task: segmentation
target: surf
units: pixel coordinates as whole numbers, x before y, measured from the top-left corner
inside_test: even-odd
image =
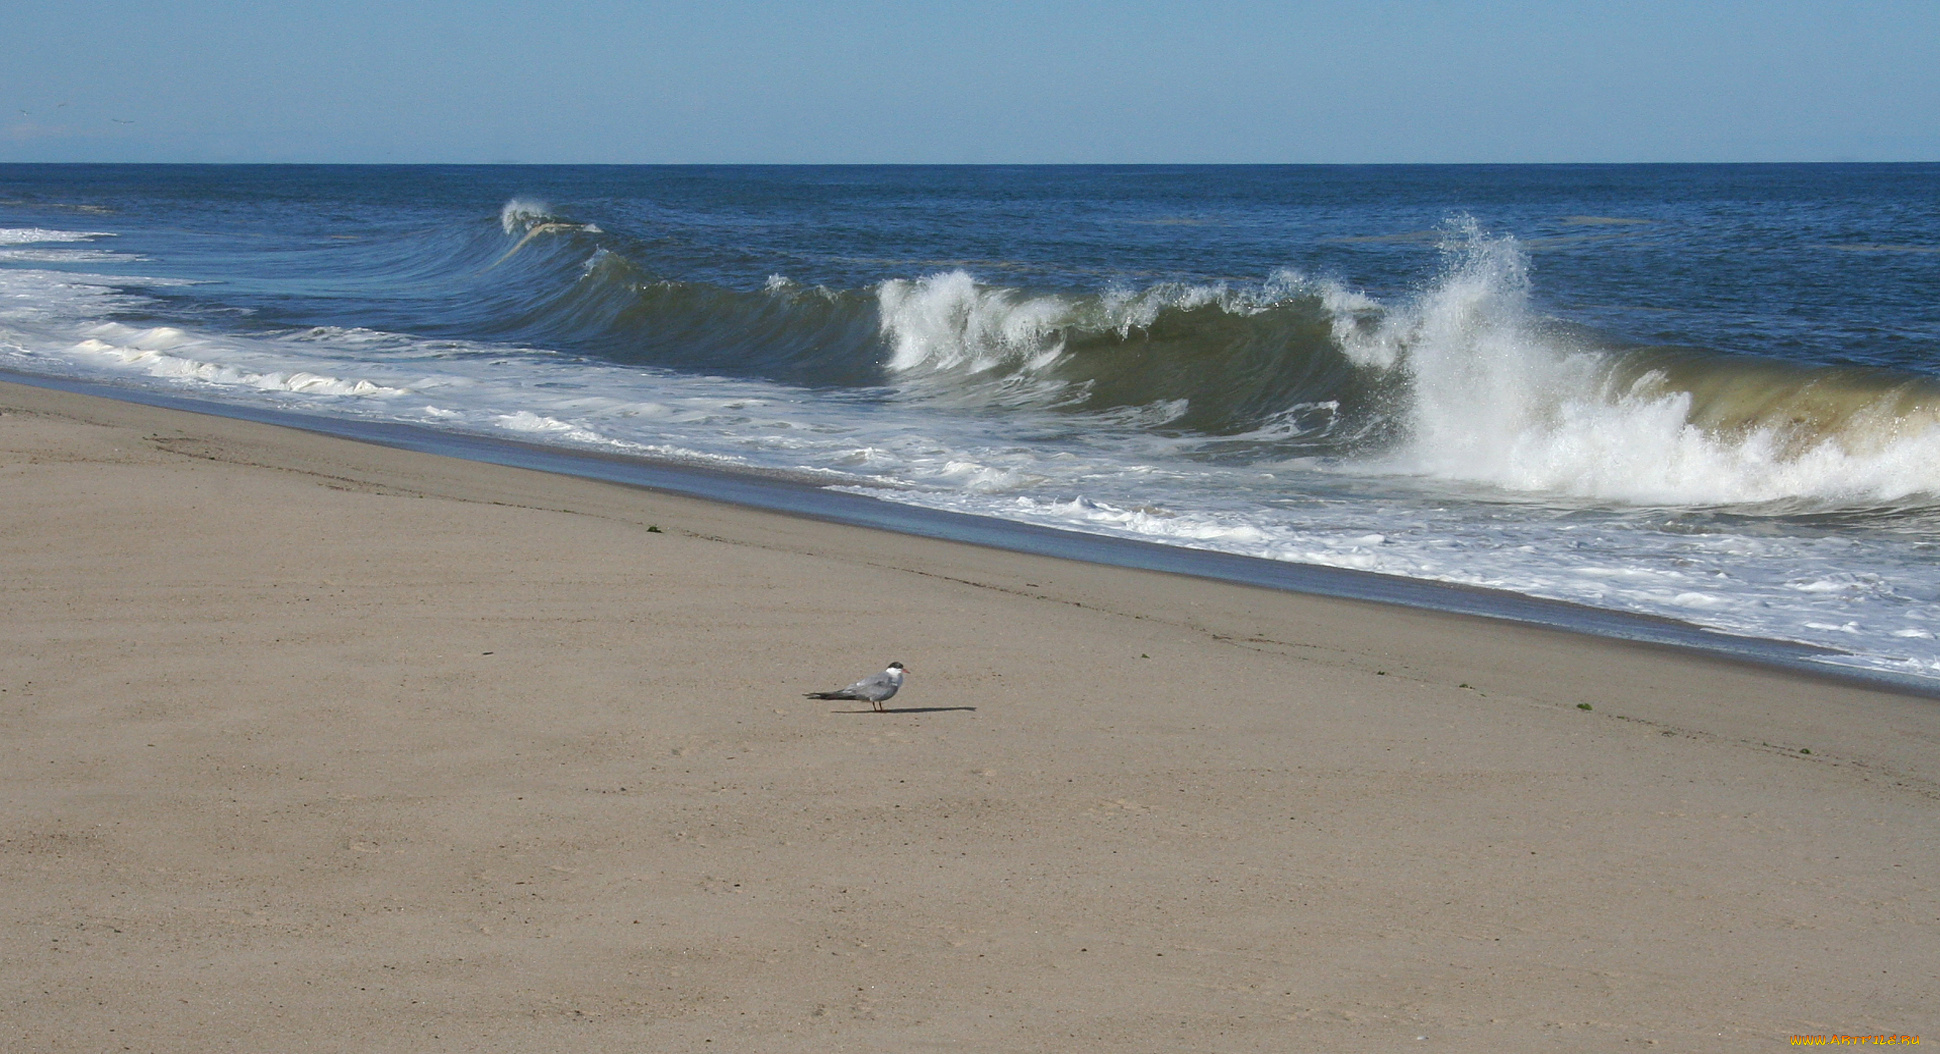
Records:
[[[1410,175],[1364,195],[1368,174],[1099,174],[1091,191],[1039,174],[690,172],[425,172],[404,169],[277,176],[214,170],[171,174],[149,199],[117,182],[82,224],[69,208],[7,206],[0,251],[0,367],[183,393],[197,399],[811,480],[905,504],[1241,555],[1491,588],[1697,622],[1730,632],[1809,642],[1876,669],[1940,670],[1925,542],[1935,524],[1933,326],[1911,303],[1930,292],[1928,256],[1851,252],[1848,243],[1911,244],[1915,234],[1870,233],[1840,185],[1815,233],[1773,242],[1756,204],[1724,213],[1652,203],[1648,222],[1587,222],[1655,201],[1648,172],[1621,201],[1563,171]],[[1501,177],[1519,181],[1482,221],[1436,222],[1428,209]]]

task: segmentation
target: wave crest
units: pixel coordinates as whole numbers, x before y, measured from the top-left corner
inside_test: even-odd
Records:
[[[529,231],[540,224],[559,221],[563,218],[554,214],[551,205],[540,200],[515,197],[507,201],[501,210],[499,218],[501,227],[507,236]]]
[[[521,265],[491,270],[505,336],[622,363],[752,376],[813,386],[882,388],[904,402],[1085,415],[1072,426],[1157,437],[1181,454],[1266,464],[1316,457],[1345,471],[1411,475],[1516,493],[1639,504],[1740,505],[1786,501],[1834,505],[1932,501],[1940,496],[1940,390],[1932,380],[1857,368],[1793,367],[1696,349],[1627,347],[1568,326],[1538,311],[1528,258],[1521,244],[1460,218],[1442,231],[1443,269],[1411,295],[1378,299],[1339,283],[1283,269],[1255,282],[1160,282],[1136,288],[1040,291],[983,281],[966,269],[887,279],[864,292],[800,285],[779,274],[748,290],[666,276],[654,246],[564,220],[546,203],[515,198],[503,207],[500,225],[515,243],[493,248],[500,263],[517,254]]]
[[[1055,296],[1032,297],[1010,288],[981,286],[967,271],[954,270],[911,281],[896,279],[883,283],[878,292],[881,331],[891,350],[888,367],[895,374],[919,370],[963,370],[975,374],[1011,364],[1030,370],[1047,365],[1063,352],[1062,329],[1073,322],[1074,304]]]
[[[1792,366],[1686,349],[1618,348],[1594,344],[1533,311],[1526,256],[1513,238],[1486,236],[1469,220],[1451,231],[1444,276],[1414,301],[1354,329],[1342,348],[1352,358],[1405,374],[1404,443],[1383,459],[1389,468],[1524,492],[1541,492],[1641,504],[1734,505],[1801,499],[1839,504],[1892,502],[1940,496],[1940,387],[1928,380],[1854,368]]]

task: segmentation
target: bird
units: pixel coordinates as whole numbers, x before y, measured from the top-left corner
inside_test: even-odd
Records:
[[[836,691],[805,693],[805,698],[831,700],[837,699],[866,701],[872,704],[876,712],[884,712],[883,703],[897,693],[905,678],[905,668],[901,662],[891,662],[884,670]]]

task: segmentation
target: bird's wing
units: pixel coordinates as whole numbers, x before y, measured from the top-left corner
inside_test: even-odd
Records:
[[[844,688],[829,692],[807,693],[809,698],[836,699],[877,700],[885,698],[894,693],[896,687],[886,670],[858,681]]]
[[[806,698],[834,700],[841,699],[854,699],[859,698],[852,687],[833,691],[804,693]]]
[[[810,693],[810,697],[829,699],[862,699],[867,697],[865,693],[876,678],[866,678],[843,688],[826,692]]]

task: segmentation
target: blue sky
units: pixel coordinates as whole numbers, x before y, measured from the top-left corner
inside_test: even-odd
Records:
[[[10,0],[0,15],[0,161],[739,163],[1026,163],[1081,162],[1274,163],[1940,160],[1940,1],[1500,3],[1474,0],[1404,3],[1077,2],[656,4],[559,0],[549,3],[175,1],[170,4]]]

